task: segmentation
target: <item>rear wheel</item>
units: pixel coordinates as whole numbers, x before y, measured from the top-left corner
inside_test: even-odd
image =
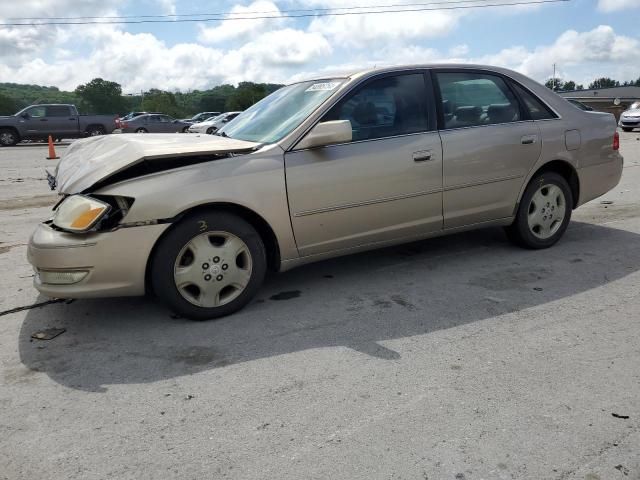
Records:
[[[190,127],[186,126],[184,128],[183,126],[182,133],[187,133],[189,128]]]
[[[563,235],[570,221],[573,203],[572,192],[566,180],[560,175],[554,172],[547,172],[536,176],[529,183],[521,200],[514,223],[506,229],[508,237],[517,244],[526,248],[537,249],[547,248],[555,244]]]
[[[145,128],[141,127],[137,129],[136,128],[135,133],[148,133],[148,132]]]
[[[105,133],[105,128],[99,125],[94,125],[87,128],[86,132],[88,136],[95,136],[104,135]]]
[[[184,317],[196,320],[206,320],[228,315],[242,308],[254,297],[263,282],[267,265],[264,245],[257,231],[245,220],[229,213],[212,211],[188,216],[174,227],[158,244],[150,269],[152,286],[155,293],[171,310]]]
[[[13,146],[17,144],[20,140],[19,136],[14,130],[10,129],[0,129],[0,145],[5,146]]]

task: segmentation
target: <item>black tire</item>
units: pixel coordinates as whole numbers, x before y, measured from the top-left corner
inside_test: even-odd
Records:
[[[182,133],[187,133],[189,128],[190,127],[186,126],[184,128],[183,126]]]
[[[141,127],[137,129],[136,128],[135,133],[148,133],[148,132],[145,128]]]
[[[229,315],[243,308],[258,292],[263,282],[267,268],[266,252],[263,241],[254,227],[242,218],[224,211],[207,211],[187,216],[173,227],[159,242],[151,260],[150,274],[152,290],[170,310],[183,317],[195,320],[207,320]],[[240,294],[227,303],[212,307],[199,306],[186,299],[176,285],[174,274],[178,258],[191,241],[208,232],[225,232],[241,239],[250,253],[251,270],[248,282]],[[197,257],[192,260],[193,265],[200,265]],[[203,264],[202,275],[210,272],[209,268],[205,270]],[[211,283],[216,279],[209,276]]]
[[[633,128],[626,127],[622,127],[622,130],[625,132],[629,132],[633,131]]]
[[[20,140],[20,136],[15,130],[11,129],[0,129],[0,146],[15,146]]]
[[[97,125],[92,125],[87,128],[86,132],[87,136],[97,136],[104,135],[106,132],[103,126]]]
[[[216,129],[213,127],[209,127],[206,131],[207,134],[212,135],[215,133]]]
[[[573,207],[573,196],[570,188],[565,178],[554,172],[544,172],[534,177],[529,183],[520,202],[514,223],[505,229],[509,239],[516,244],[522,247],[532,249],[542,249],[551,247],[560,239],[566,230],[570,221]],[[553,233],[547,238],[541,238],[535,234],[529,225],[529,216],[532,206],[532,199],[541,189],[548,185],[553,185],[558,187],[564,196],[564,206],[565,210],[564,217]]]

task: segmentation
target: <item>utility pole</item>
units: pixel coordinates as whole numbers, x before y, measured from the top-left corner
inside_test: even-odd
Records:
[[[557,87],[556,78],[556,65],[554,62],[553,67],[553,79],[552,86],[553,86],[552,90],[555,91],[556,91]]]

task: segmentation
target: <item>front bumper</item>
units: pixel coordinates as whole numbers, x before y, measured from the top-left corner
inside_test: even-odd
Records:
[[[640,117],[621,117],[621,118],[618,125],[621,127],[634,128],[640,127]]]
[[[145,294],[145,277],[147,262],[154,244],[160,236],[169,226],[168,224],[140,226],[105,232],[82,235],[67,233],[56,230],[43,223],[38,226],[30,238],[27,254],[28,260],[35,269],[34,284],[35,288],[45,295],[58,298],[82,298],[116,296],[136,296]],[[44,283],[42,277],[56,277],[58,273],[69,274],[75,272],[88,272],[79,282],[70,284]],[[48,275],[40,275],[41,271],[46,271]]]

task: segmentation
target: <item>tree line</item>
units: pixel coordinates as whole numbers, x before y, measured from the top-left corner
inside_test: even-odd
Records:
[[[595,80],[589,84],[588,83],[587,89],[596,89],[617,87],[624,86],[636,86],[640,87],[640,77],[636,80],[626,81],[622,82],[606,77],[595,79]],[[559,78],[549,78],[545,83],[546,87],[555,91],[566,91],[585,90],[584,85],[578,84],[572,80],[564,81]]]
[[[123,115],[131,111],[140,111],[161,112],[178,118],[189,117],[201,111],[225,111],[244,110],[282,86],[278,84],[245,82],[241,82],[236,86],[228,84],[220,85],[207,90],[196,90],[188,92],[173,92],[157,89],[151,89],[138,95],[123,95],[121,85],[116,82],[95,78],[89,82],[78,86],[73,92],[62,91],[55,87],[9,83],[0,83],[0,115],[11,115],[29,105],[47,103],[62,103],[75,104],[82,113],[103,114],[118,114]]]

